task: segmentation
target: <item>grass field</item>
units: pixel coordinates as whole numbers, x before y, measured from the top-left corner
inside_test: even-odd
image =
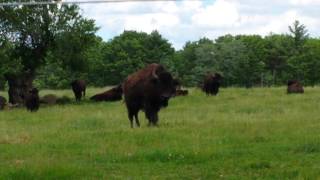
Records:
[[[122,102],[112,102],[93,103],[88,101],[66,105],[43,107],[36,113],[30,113],[23,109],[6,110],[0,113],[0,179],[178,179],[320,179],[320,87],[305,89],[305,95],[287,95],[283,86],[282,88],[256,88],[252,89],[232,88],[221,89],[221,93],[214,97],[207,97],[197,89],[190,89],[188,97],[178,97],[170,100],[168,108],[161,110],[160,115],[159,127],[148,128],[143,112],[139,114],[142,127],[131,129],[127,117],[125,106]],[[70,89],[62,91],[41,91],[41,94],[54,93],[60,95],[72,96]],[[88,97],[102,89],[89,89]]]

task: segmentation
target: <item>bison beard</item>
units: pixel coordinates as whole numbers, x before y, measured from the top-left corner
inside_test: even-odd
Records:
[[[38,89],[36,88],[32,88],[34,89],[31,89],[28,93],[26,97],[26,103],[25,101],[27,109],[28,110],[32,112],[34,112],[38,110],[39,108],[40,101],[39,100]]]
[[[85,97],[86,89],[86,82],[83,80],[76,80],[71,83],[72,89],[74,93],[76,101],[80,101],[82,97]]]
[[[144,110],[146,117],[149,121],[149,125],[157,125],[158,121],[158,113],[161,107],[166,107],[170,98],[175,94],[176,85],[170,73],[166,71],[162,65],[156,64],[151,64],[146,67],[129,76],[126,80],[123,85],[123,89],[125,100],[126,105],[128,112],[128,117],[130,121],[132,128],[133,126],[133,120],[135,119],[136,124],[139,128],[140,124],[138,118],[138,114],[139,110]]]
[[[98,94],[95,95],[90,98],[91,100],[98,101],[117,101],[122,99],[122,87],[123,86],[119,85],[118,86],[111,89],[105,92]]]

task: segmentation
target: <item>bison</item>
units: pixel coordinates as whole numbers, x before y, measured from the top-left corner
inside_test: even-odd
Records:
[[[61,96],[63,97],[59,97],[56,99],[56,103],[60,105],[63,105],[71,103],[72,100],[67,96]]]
[[[175,95],[176,96],[184,96],[188,95],[188,90],[185,90],[177,89]]]
[[[126,79],[123,84],[123,89],[124,97],[126,105],[128,112],[128,117],[130,121],[131,126],[133,129],[133,119],[135,118],[136,125],[139,127],[140,125],[138,118],[138,114],[139,110],[144,110],[146,117],[149,121],[149,125],[157,125],[158,121],[158,113],[161,107],[166,107],[170,98],[175,95],[176,87],[177,83],[173,80],[172,76],[162,65],[153,63],[138,71],[130,75]]]
[[[52,94],[47,94],[40,98],[40,103],[51,105],[55,105],[57,103],[57,99],[58,99],[56,95]]]
[[[90,99],[96,101],[117,101],[122,99],[122,94],[123,90],[122,89],[122,85],[119,85],[109,90],[99,94],[97,94],[91,97]]]
[[[295,80],[289,80],[287,84],[287,92],[288,94],[295,93],[304,93],[304,90],[302,85],[299,81]]]
[[[205,78],[202,86],[202,90],[208,95],[216,95],[219,91],[220,83],[222,79],[222,77],[219,73],[216,73],[212,74],[208,74]]]
[[[86,82],[83,80],[74,80],[71,84],[73,92],[74,92],[75,97],[76,101],[80,101],[82,97],[85,97],[86,89]]]
[[[27,110],[28,110],[32,112],[34,112],[38,110],[40,105],[40,102],[38,93],[38,89],[36,88],[32,88],[26,95],[25,100],[25,104],[27,108]]]
[[[4,97],[0,96],[0,110],[3,110],[7,102],[7,101]]]

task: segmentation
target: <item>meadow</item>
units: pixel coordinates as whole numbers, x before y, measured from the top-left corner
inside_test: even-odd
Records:
[[[216,97],[212,96],[208,97],[196,88],[189,89],[189,96],[172,98],[168,107],[160,111],[159,127],[148,127],[143,112],[139,113],[141,128],[130,129],[124,102],[105,102],[95,103],[88,100],[78,103],[41,107],[37,113],[29,113],[24,108],[0,111],[0,179],[178,179],[320,179],[320,87],[305,88],[305,94],[287,95],[285,87],[275,88],[222,88]],[[41,94],[53,93],[59,95],[73,96],[71,90],[43,90]],[[102,92],[97,88],[90,88],[87,93],[89,97],[97,92]],[[7,95],[4,91],[1,95]]]

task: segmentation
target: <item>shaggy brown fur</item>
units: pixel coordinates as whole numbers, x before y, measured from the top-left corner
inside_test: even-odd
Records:
[[[86,91],[86,82],[83,80],[76,80],[71,83],[71,84],[73,92],[74,92],[75,98],[78,101],[80,101],[82,97],[85,97]]]
[[[122,99],[122,87],[123,86],[119,85],[118,86],[111,89],[102,93],[98,94],[95,95],[90,98],[91,100],[98,101],[117,101]]]
[[[294,93],[304,93],[304,89],[302,85],[299,81],[295,80],[289,80],[287,85],[288,85],[287,89],[287,93],[289,94]]]
[[[123,89],[125,101],[127,108],[128,112],[128,116],[132,127],[133,127],[133,118],[135,118],[136,125],[140,126],[138,118],[138,114],[139,110],[144,110],[146,117],[149,121],[149,125],[157,125],[158,119],[158,113],[161,107],[166,107],[170,98],[175,95],[176,83],[169,72],[167,72],[163,66],[158,64],[150,64],[144,68],[128,76],[123,85]]]
[[[57,99],[58,99],[56,95],[52,94],[47,94],[40,98],[40,103],[51,105],[55,105],[57,103]]]
[[[222,80],[222,76],[218,73],[213,73],[215,74],[208,74],[205,78],[202,86],[202,90],[208,95],[215,95],[219,92],[220,82]]]
[[[26,96],[25,102],[27,109],[28,110],[32,112],[34,112],[38,110],[40,105],[39,97],[38,93],[38,89],[36,88],[32,88],[28,93]]]

